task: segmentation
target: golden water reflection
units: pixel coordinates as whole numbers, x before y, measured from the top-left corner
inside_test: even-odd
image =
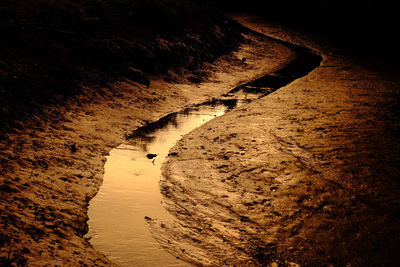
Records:
[[[190,265],[177,259],[162,249],[152,237],[144,218],[145,216],[164,220],[173,220],[172,216],[163,208],[159,185],[161,173],[161,164],[167,156],[170,149],[182,136],[208,121],[225,113],[227,108],[223,105],[204,106],[192,111],[174,115],[170,122],[145,137],[132,139],[133,145],[123,144],[112,150],[107,158],[105,167],[104,182],[95,198],[90,202],[89,211],[89,232],[87,236],[94,248],[104,253],[114,262],[122,266],[188,266]],[[149,153],[154,153],[158,156],[150,160],[145,156]]]

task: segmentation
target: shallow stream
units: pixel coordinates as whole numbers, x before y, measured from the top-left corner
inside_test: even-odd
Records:
[[[104,182],[96,196],[91,200],[88,213],[89,217],[89,230],[87,237],[94,248],[104,253],[115,263],[122,266],[187,266],[190,265],[174,257],[161,248],[157,242],[152,237],[146,222],[146,217],[167,221],[175,219],[163,207],[159,184],[161,173],[161,165],[176,142],[184,135],[210,120],[222,115],[234,108],[266,95],[306,74],[319,65],[321,58],[305,48],[291,47],[298,53],[298,57],[289,64],[275,73],[266,75],[256,80],[238,87],[217,99],[201,104],[178,113],[172,113],[155,122],[138,129],[127,138],[127,142],[111,150],[105,166]]]
[[[161,165],[167,156],[169,151],[182,136],[208,121],[222,115],[233,108],[260,96],[260,94],[237,92],[234,98],[211,101],[179,113],[173,113],[154,123],[139,129],[129,137],[129,144],[123,144],[111,150],[106,163],[103,184],[95,198],[90,202],[89,214],[89,232],[87,236],[94,247],[105,254],[114,262],[122,266],[188,266],[188,264],[174,257],[162,249],[152,237],[147,226],[145,217],[167,220],[173,220],[172,216],[163,208],[159,185],[161,174]]]

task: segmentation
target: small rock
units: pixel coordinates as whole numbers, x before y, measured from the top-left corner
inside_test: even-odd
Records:
[[[282,216],[282,214],[276,211],[273,211],[273,214],[280,217]]]
[[[145,156],[149,159],[152,159],[158,156],[156,155],[158,154],[152,154],[150,153]]]
[[[245,222],[251,221],[250,220],[250,218],[246,216],[241,216],[240,219],[240,221]]]
[[[229,166],[225,164],[223,165],[217,166],[217,169],[225,168],[229,167]]]
[[[72,144],[70,147],[71,152],[73,153],[77,152],[77,148],[76,144]]]

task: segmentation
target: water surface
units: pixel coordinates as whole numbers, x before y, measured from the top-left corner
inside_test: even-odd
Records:
[[[175,219],[163,207],[159,184],[161,176],[161,165],[167,156],[169,151],[181,137],[208,121],[215,118],[236,107],[268,94],[300,77],[305,75],[318,66],[322,58],[305,48],[285,43],[299,54],[290,64],[275,72],[233,89],[219,99],[214,99],[210,101],[178,113],[172,113],[155,122],[140,128],[127,138],[127,144],[123,144],[113,149],[107,159],[103,184],[98,193],[92,200],[89,207],[89,232],[87,236],[94,248],[104,253],[114,262],[122,266],[188,266],[188,264],[176,258],[164,251],[152,237],[147,226],[145,217],[170,221]],[[154,153],[156,157],[149,156]]]
[[[110,151],[105,167],[104,181],[96,197],[92,199],[88,213],[89,217],[89,232],[87,236],[94,248],[104,253],[114,262],[122,266],[188,266],[188,264],[174,257],[162,249],[152,237],[145,221],[145,216],[166,220],[173,220],[172,216],[163,208],[159,185],[161,174],[161,164],[168,155],[168,152],[175,143],[185,135],[197,127],[214,118],[223,115],[229,108],[225,104],[206,105],[167,117],[168,121],[160,128],[147,129],[145,134],[139,131],[137,135],[130,138],[129,145],[123,144]],[[147,154],[157,154],[155,158],[149,159]]]

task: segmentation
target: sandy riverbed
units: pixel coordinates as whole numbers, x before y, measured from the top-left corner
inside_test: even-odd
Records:
[[[307,46],[321,53],[324,58],[322,65],[307,76],[296,81],[270,95],[209,122],[183,138],[171,151],[179,154],[170,158],[164,165],[164,180],[161,187],[169,210],[180,220],[180,224],[169,225],[156,220],[151,223],[154,236],[174,254],[189,261],[210,266],[267,264],[273,262],[294,263],[306,266],[397,266],[399,259],[399,174],[400,147],[398,142],[399,124],[399,82],[395,75],[389,75],[364,67],[362,61],[346,57],[310,35],[293,32],[247,17],[235,17],[247,26],[257,31],[294,43]]]
[[[255,264],[274,261],[291,262],[312,266],[325,264],[359,266],[397,265],[399,210],[398,188],[399,158],[398,132],[399,81],[391,76],[363,67],[360,62],[341,56],[313,36],[300,35],[285,29],[240,17],[246,25],[269,35],[313,48],[324,56],[323,65],[307,76],[263,98],[215,120],[186,136],[172,149],[180,155],[171,158],[164,166],[165,180],[162,184],[168,209],[182,221],[174,228],[153,220],[152,227],[155,237],[175,255],[193,262],[212,265]],[[213,74],[209,80],[197,86],[192,84],[170,84],[153,78],[150,88],[128,83],[115,84],[113,92],[98,96],[88,87],[85,94],[93,104],[72,103],[67,110],[48,110],[46,114],[59,113],[66,117],[50,124],[38,117],[22,131],[9,136],[0,142],[1,160],[1,244],[0,257],[10,257],[15,262],[49,266],[108,265],[113,264],[99,252],[94,250],[83,236],[86,231],[87,205],[101,184],[105,156],[111,148],[125,142],[125,136],[140,126],[191,104],[218,96],[239,84],[275,70],[290,61],[294,56],[290,50],[273,42],[260,40],[244,45],[239,52],[207,67]]]
[[[23,131],[9,135],[0,143],[1,159],[1,170],[0,183],[2,188],[0,206],[1,212],[1,245],[0,256],[17,264],[60,266],[97,265],[108,265],[112,264],[103,254],[93,249],[88,241],[83,237],[87,230],[87,214],[88,202],[97,192],[102,180],[105,157],[112,148],[127,141],[124,138],[138,127],[172,112],[178,111],[189,105],[202,102],[225,93],[239,84],[275,70],[289,62],[295,56],[289,49],[270,41],[249,37],[251,41],[241,47],[239,51],[218,61],[214,64],[205,66],[205,70],[211,74],[209,80],[198,85],[178,83],[173,84],[153,78],[149,88],[130,82],[115,84],[112,90],[105,89],[101,96],[89,88],[84,88],[82,103],[70,103],[66,109],[50,108],[43,112],[43,117],[35,117],[28,121]],[[55,117],[60,119],[47,122]]]

